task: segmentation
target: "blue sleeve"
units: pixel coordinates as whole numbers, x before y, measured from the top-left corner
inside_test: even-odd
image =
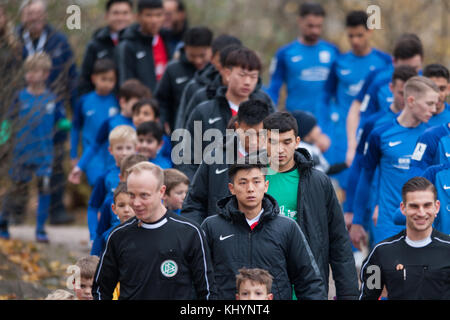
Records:
[[[95,143],[87,148],[87,150],[83,150],[83,153],[78,163],[78,167],[84,171],[86,170],[87,165],[95,154],[97,150],[99,150],[104,143],[108,141],[109,129],[109,123],[108,119],[103,122],[103,123],[98,132],[95,141]]]
[[[75,109],[73,115],[71,133],[71,144],[70,155],[71,159],[76,159],[78,156],[78,148],[80,135],[83,124],[82,106],[84,100],[82,96],[78,101],[75,107]]]
[[[270,84],[266,91],[276,106],[278,104],[279,96],[279,92],[285,80],[286,74],[285,66],[283,56],[283,51],[279,50],[273,59],[272,64],[274,68],[273,72],[271,76]]]
[[[375,77],[379,71],[378,69],[371,71],[366,78],[364,83],[361,89],[355,99],[356,100],[360,102],[362,102],[367,92]]]
[[[100,219],[97,227],[97,231],[96,232],[98,237],[102,237],[103,233],[108,230],[111,226],[111,217],[112,211],[111,207],[112,201],[112,197],[108,197],[103,203],[100,209]]]
[[[381,154],[380,138],[379,131],[377,130],[371,133],[365,147],[364,157],[361,164],[362,170],[358,182],[354,198],[354,214],[353,223],[362,225],[364,224],[367,205],[370,197],[370,189],[377,166],[380,162]]]
[[[364,104],[361,105],[361,118],[366,118],[374,114],[379,111],[378,104],[378,97],[377,93],[380,88],[380,84],[377,82],[371,82],[373,83],[369,86],[363,99]]]
[[[105,179],[106,175],[104,173],[103,175],[99,177],[96,181],[92,192],[88,203],[88,208],[94,208],[98,213],[98,211],[104,203],[106,195],[107,195],[107,191],[105,187]]]
[[[438,148],[439,140],[439,136],[434,134],[435,130],[431,131],[427,130],[426,132],[419,137],[412,157],[410,170],[409,175],[411,177],[417,176],[421,176],[426,169],[430,166],[438,163],[434,163],[435,156]]]

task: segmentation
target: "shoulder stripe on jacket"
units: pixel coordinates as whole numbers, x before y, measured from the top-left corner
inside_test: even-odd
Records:
[[[359,299],[360,300],[361,300],[364,290],[364,282],[363,278],[364,270],[367,264],[375,251],[379,246],[391,244],[395,243],[399,241],[404,238],[404,236],[403,234],[400,238],[387,242],[383,242],[376,245],[372,250],[367,259],[365,264],[362,267],[360,272],[361,288],[361,293]]]

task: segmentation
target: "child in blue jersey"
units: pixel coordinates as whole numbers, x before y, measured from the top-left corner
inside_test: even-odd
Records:
[[[119,89],[118,99],[120,107],[120,113],[105,120],[101,125],[96,135],[94,144],[90,145],[83,153],[80,159],[69,175],[68,180],[74,184],[79,184],[81,180],[82,171],[86,172],[87,165],[90,163],[97,152],[101,152],[102,154],[106,154],[106,158],[103,159],[104,167],[114,166],[114,158],[107,152],[108,144],[108,137],[110,132],[116,127],[120,125],[128,125],[133,126],[132,117],[132,106],[141,99],[152,96],[150,90],[137,80],[131,79],[124,82]]]
[[[161,152],[164,144],[165,144],[163,139],[164,131],[161,124],[155,121],[148,121],[140,124],[137,128],[138,143],[137,148],[137,152],[146,156],[149,161],[159,166],[163,169],[173,168],[173,164],[170,158],[165,157],[163,153]]]
[[[320,95],[324,93],[324,86],[329,74],[332,65],[339,54],[339,50],[335,45],[320,38],[325,17],[325,11],[321,5],[316,3],[305,3],[300,5],[298,23],[300,36],[292,42],[284,46],[278,50],[272,62],[270,84],[266,91],[269,95],[275,104],[278,104],[280,90],[283,84],[286,84],[287,95],[286,102],[286,107],[287,111],[302,110],[312,112],[318,118],[320,110],[316,109],[316,105]]]
[[[345,162],[346,158],[347,144],[346,123],[347,115],[353,100],[359,92],[364,84],[365,79],[371,71],[389,66],[392,62],[392,58],[387,54],[370,46],[370,39],[373,31],[367,28],[367,13],[363,11],[352,11],[347,15],[346,22],[346,29],[348,38],[352,49],[348,52],[340,55],[336,60],[332,67],[327,81],[325,87],[325,92],[323,109],[319,118],[319,123],[329,137],[330,136],[332,142],[330,148],[324,155],[331,164]],[[335,176],[342,188],[346,190],[346,181],[349,170],[346,170]]]
[[[52,65],[50,57],[45,53],[38,53],[27,58],[24,64],[26,88],[20,91],[6,117],[9,123],[9,128],[16,130],[12,135],[12,161],[10,169],[12,184],[8,189],[0,216],[0,237],[9,239],[8,224],[9,213],[25,211],[28,200],[29,185],[34,175],[38,179],[38,198],[36,232],[36,241],[41,242],[48,242],[48,238],[44,229],[44,225],[49,215],[51,190],[50,179],[52,172],[52,165],[54,154],[54,144],[53,140],[55,131],[63,129],[66,120],[64,107],[59,99],[47,88],[46,84]]]
[[[106,246],[106,242],[110,232],[116,226],[121,223],[119,218],[113,211],[112,205],[114,204],[114,200],[113,195],[117,192],[117,187],[113,193],[109,193],[100,208],[100,218],[96,230],[95,239],[92,246],[91,254],[94,255],[100,256]],[[120,167],[119,184],[126,182],[127,176],[127,170],[136,164],[142,162],[147,161],[147,158],[145,156],[138,154],[134,154],[128,156],[122,160]]]
[[[98,222],[98,213],[107,196],[112,194],[119,182],[120,168],[121,161],[126,157],[136,153],[137,137],[135,129],[133,127],[126,125],[120,125],[112,130],[109,136],[109,146],[108,150],[115,160],[115,165],[107,169],[97,180],[89,201],[87,215],[91,241],[95,240],[95,236]]]
[[[189,184],[189,178],[185,174],[180,171],[176,169],[164,169],[164,184],[166,187],[165,193],[163,197],[163,203],[165,207],[169,210],[173,211],[179,215],[180,215],[181,209],[188,190]]]
[[[371,133],[365,146],[362,168],[354,199],[354,214],[353,221],[350,231],[350,236],[355,247],[360,248],[360,242],[365,242],[366,234],[363,226],[369,194],[367,187],[371,185],[376,167],[379,166],[379,206],[378,217],[374,220],[373,237],[373,242],[377,243],[401,231],[401,227],[395,225],[393,219],[394,213],[401,201],[401,186],[409,177],[408,173],[413,152],[418,138],[427,128],[427,123],[435,111],[439,96],[437,86],[428,78],[415,76],[407,81],[404,88],[405,108],[393,122],[377,128]]]
[[[76,106],[72,122],[71,141],[71,151],[72,167],[76,166],[78,159],[78,153],[79,137],[81,132],[82,138],[82,146],[84,151],[95,143],[95,138],[103,122],[119,113],[119,105],[113,92],[116,82],[116,67],[114,61],[107,59],[102,59],[95,62],[91,78],[96,89],[80,97]],[[105,169],[104,159],[107,158],[103,148],[95,154],[87,165],[85,172],[89,185],[93,186],[97,179]]]

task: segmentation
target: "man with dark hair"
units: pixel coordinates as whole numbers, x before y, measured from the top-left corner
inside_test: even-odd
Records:
[[[362,163],[364,156],[364,151],[365,145],[370,134],[374,129],[393,121],[404,108],[405,104],[404,97],[404,85],[412,77],[416,76],[416,70],[412,67],[407,65],[403,65],[395,68],[389,88],[393,93],[393,102],[387,111],[381,110],[370,117],[362,128],[358,132],[359,141],[355,156],[349,171],[349,180],[344,207],[346,223],[349,230],[353,219],[353,205],[356,188],[362,168]],[[372,198],[368,203],[367,210],[373,212],[377,196],[377,192],[371,192]],[[370,230],[371,221],[364,221],[365,229]],[[378,182],[374,181],[374,186],[367,186],[367,189],[376,190]]]
[[[163,26],[166,29],[170,31],[170,38],[171,46],[175,48],[182,44],[183,38],[185,34],[188,29],[188,22],[185,5],[182,0],[163,0],[163,3],[165,15],[165,20]]]
[[[411,160],[418,137],[428,128],[427,123],[435,112],[439,97],[437,86],[428,78],[416,76],[411,78],[405,83],[404,92],[405,107],[398,117],[382,126],[378,127],[370,133],[364,148],[364,157],[362,161],[362,169],[356,189],[354,200],[354,215],[350,235],[354,246],[359,248],[362,243],[366,243],[366,232],[363,226],[367,213],[367,204],[370,196],[366,188],[372,184],[376,168],[379,166],[379,184],[377,190],[379,194],[378,199],[379,208],[377,217],[374,221],[373,234],[373,243],[379,242],[398,233],[402,229],[394,224],[394,212],[400,200],[400,186],[408,180]]]
[[[372,115],[381,110],[387,110],[393,102],[392,92],[390,91],[389,86],[395,68],[402,65],[407,65],[413,67],[418,74],[422,67],[423,57],[423,47],[420,39],[414,34],[404,34],[398,39],[393,52],[393,59],[392,64],[383,69],[373,71],[367,76],[361,89],[351,104],[346,121],[348,146],[346,161],[349,166],[354,157],[357,144],[356,134],[358,130],[364,126],[366,120]]]
[[[210,163],[202,162],[199,167],[193,178],[181,212],[182,215],[196,222],[201,223],[207,217],[216,213],[216,202],[220,199],[230,195],[227,187],[228,181],[227,172],[231,164],[235,163],[244,156],[250,153],[257,153],[264,148],[265,137],[261,131],[263,127],[263,121],[271,112],[268,104],[258,100],[248,100],[240,105],[236,121],[234,125],[235,132],[226,136],[221,150],[217,149],[212,151],[212,158],[217,153],[222,152],[222,161]],[[264,159],[264,154],[260,154],[260,158]]]
[[[423,73],[424,76],[430,79],[438,86],[439,90],[439,102],[436,107],[436,112],[430,121],[429,125],[440,125],[444,123],[450,122],[450,105],[446,101],[450,93],[450,77],[449,70],[444,66],[440,64],[430,64],[425,67]]]
[[[361,273],[361,294],[360,299],[378,299],[382,292],[384,286],[386,286],[389,300],[403,299],[414,300],[450,300],[450,284],[448,280],[450,276],[450,237],[434,229],[432,225],[439,211],[440,203],[437,199],[436,189],[432,183],[423,177],[416,177],[407,181],[402,187],[402,200],[400,207],[402,212],[406,217],[406,229],[397,234],[377,244],[369,255],[363,266]],[[376,277],[375,282],[373,275],[375,270]]]
[[[184,38],[184,45],[180,50],[180,58],[169,63],[164,74],[155,91],[155,98],[159,100],[162,114],[162,123],[169,126],[170,131],[173,130],[178,109],[183,91],[186,85],[192,78],[197,70],[201,70],[208,64],[211,58],[211,45],[213,34],[211,30],[206,27],[193,27],[186,32]]]
[[[240,45],[231,45],[224,48],[219,52],[215,55],[219,56],[219,61],[214,63],[214,67],[211,68],[215,71],[210,75],[215,75],[213,79],[209,83],[202,87],[198,87],[195,92],[191,97],[188,102],[183,105],[183,113],[178,115],[178,128],[185,128],[187,125],[187,121],[190,115],[197,106],[203,102],[213,99],[216,95],[219,88],[223,87],[228,85],[227,80],[226,73],[227,65],[226,60],[229,54],[233,51],[243,47]]]
[[[266,269],[273,277],[273,286],[272,291],[274,299],[285,300],[292,300],[292,288],[301,300],[326,300],[327,297],[319,269],[302,231],[294,221],[279,214],[279,209],[275,199],[266,194],[269,182],[265,180],[266,165],[254,161],[247,157],[244,163],[231,165],[228,173],[230,181],[228,188],[232,195],[222,199],[217,204],[218,214],[207,218],[201,226],[205,233],[206,240],[210,248],[218,294],[218,299],[235,299],[236,285],[235,277],[241,267]]]
[[[291,111],[299,109],[308,111],[312,113],[317,117],[321,110],[316,110],[316,106],[319,94],[323,93],[324,85],[331,67],[336,58],[339,53],[338,49],[335,45],[320,39],[323,27],[325,12],[323,8],[320,4],[312,3],[305,3],[300,6],[299,11],[298,23],[300,35],[296,40],[284,46],[278,50],[273,59],[271,69],[271,78],[269,87],[267,91],[275,104],[278,104],[279,96],[279,92],[284,82],[287,90],[286,110]]]
[[[368,29],[367,22],[368,17],[366,11],[351,11],[346,18],[346,31],[349,42],[351,46],[351,50],[340,55],[336,60],[332,67],[325,86],[325,95],[321,115],[318,120],[325,132],[331,139],[331,146],[324,155],[331,164],[345,162],[346,158],[347,144],[346,123],[347,115],[354,97],[358,94],[364,83],[366,77],[371,71],[384,68],[392,64],[392,58],[387,54],[371,46],[370,39],[373,31]],[[341,188],[345,190],[347,187],[348,169],[333,177],[338,181]]]
[[[192,108],[196,106],[192,101],[194,96],[198,90],[203,89],[213,83],[213,88],[217,89],[217,85],[224,85],[221,78],[220,71],[223,67],[220,63],[221,52],[226,48],[232,46],[242,46],[241,40],[233,36],[222,34],[214,39],[211,44],[212,54],[211,61],[203,69],[196,72],[192,80],[186,85],[181,98],[179,109],[175,125],[175,129],[181,128],[185,128],[185,123]],[[213,97],[209,97],[208,100],[212,98]]]
[[[264,121],[264,127],[267,131],[267,151],[270,162],[270,166],[267,178],[269,182],[268,194],[276,199],[280,207],[280,214],[288,216],[297,222],[307,239],[317,263],[328,293],[329,270],[330,266],[336,286],[337,299],[356,299],[358,294],[358,285],[355,264],[347,231],[345,225],[341,208],[330,180],[325,174],[313,168],[313,163],[309,154],[305,149],[295,149],[299,142],[297,122],[295,118],[287,112],[276,112],[267,117]]]
[[[133,24],[124,31],[122,36],[123,40],[119,44],[117,48],[119,67],[120,84],[131,78],[136,78],[154,92],[158,81],[162,78],[166,67],[172,56],[174,49],[170,45],[169,40],[169,31],[162,29],[161,30],[164,18],[164,12],[162,0],[139,0],[138,5],[137,24]]]
[[[105,7],[105,18],[107,25],[95,31],[91,39],[86,48],[81,69],[81,74],[80,81],[78,85],[78,93],[80,96],[93,90],[94,88],[91,79],[92,70],[96,60],[101,59],[115,59],[115,49],[121,39],[122,31],[134,21],[133,6],[133,2],[130,0],[107,0]],[[117,84],[116,89],[119,88]]]
[[[201,132],[201,138],[208,129],[217,129],[224,135],[228,123],[232,116],[237,115],[240,103],[250,100],[260,100],[267,101],[266,94],[259,90],[257,85],[262,65],[260,59],[254,51],[243,47],[233,51],[227,56],[225,74],[227,83],[227,87],[221,87],[214,98],[204,102],[197,106],[190,115],[186,123],[187,127],[187,131],[190,135],[191,141],[195,140],[194,130],[198,130],[197,135]],[[191,153],[190,162],[180,169],[191,179],[195,173],[202,158],[203,152],[208,144],[202,141],[201,149],[194,148],[194,143],[190,143],[189,139],[184,139],[185,149],[190,149]]]

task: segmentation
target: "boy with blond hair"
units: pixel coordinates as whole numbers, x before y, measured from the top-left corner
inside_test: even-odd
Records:
[[[164,184],[166,187],[165,193],[163,197],[163,203],[166,208],[173,211],[179,215],[181,211],[182,205],[188,190],[189,184],[189,178],[185,174],[180,171],[176,169],[164,169]]]
[[[271,292],[273,278],[267,270],[256,268],[249,269],[245,268],[241,268],[236,276],[236,285],[237,291],[236,296],[236,300],[273,300],[273,295]]]
[[[109,146],[108,150],[115,160],[115,166],[112,166],[101,175],[96,182],[89,201],[87,215],[91,241],[95,240],[98,221],[98,213],[108,194],[112,194],[119,182],[120,166],[122,160],[126,157],[136,153],[137,137],[136,132],[133,127],[126,125],[120,125],[113,129],[109,135]]]
[[[67,122],[64,107],[60,101],[47,87],[46,82],[49,76],[52,65],[50,57],[45,53],[39,53],[28,56],[24,64],[26,87],[19,92],[13,104],[6,114],[8,133],[8,140],[11,136],[12,161],[9,173],[13,184],[8,189],[0,216],[0,237],[9,239],[8,225],[9,215],[15,213],[20,214],[26,211],[29,191],[29,184],[35,175],[38,181],[38,199],[36,233],[36,241],[41,242],[49,242],[44,227],[50,208],[51,190],[50,180],[52,173],[53,158],[55,154],[53,140],[55,131],[66,129]],[[12,128],[16,131],[11,132]]]
[[[76,266],[80,268],[80,287],[75,289],[75,294],[78,300],[93,300],[92,291],[92,286],[95,273],[99,260],[98,256],[86,256],[81,258],[76,262]]]

